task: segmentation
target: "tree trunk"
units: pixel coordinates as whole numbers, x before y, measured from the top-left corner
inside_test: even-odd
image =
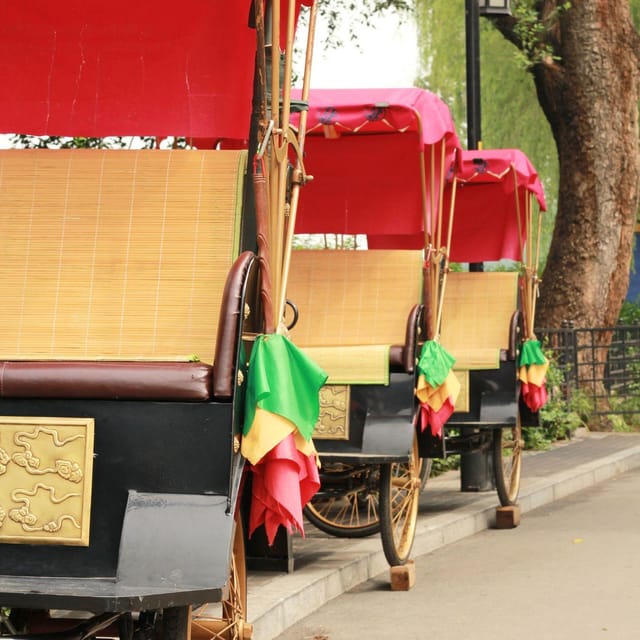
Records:
[[[551,126],[559,154],[560,178],[557,219],[541,287],[541,299],[538,306],[537,326],[558,328],[563,320],[572,320],[576,327],[610,326],[616,323],[628,287],[640,173],[638,133],[638,102],[639,96],[638,35],[633,25],[628,1],[623,0],[572,0],[571,7],[561,18],[556,32],[554,45],[561,60],[537,65],[533,71],[540,102]],[[557,4],[546,0],[546,10]]]

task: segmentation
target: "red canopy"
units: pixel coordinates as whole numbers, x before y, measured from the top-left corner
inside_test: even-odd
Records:
[[[0,82],[4,88],[0,109],[0,132],[101,137],[112,135],[134,135],[244,138],[248,136],[256,43],[255,32],[249,25],[252,4],[250,0],[83,0],[20,0],[0,4]],[[313,0],[296,0],[296,11],[302,3],[308,5]]]
[[[499,150],[463,151],[457,174],[459,183],[456,191],[453,232],[449,259],[456,262],[473,262],[492,261],[504,259],[522,260],[520,249],[526,229],[527,200],[533,193],[541,210],[546,210],[543,188],[535,169],[525,154],[518,149],[497,149]],[[453,185],[449,182],[445,195],[445,216],[448,216]],[[518,212],[520,216],[521,241],[518,236]],[[516,202],[516,187],[518,198]]]
[[[427,192],[432,195],[436,191],[440,176],[452,167],[459,144],[448,107],[435,95],[420,88],[393,89],[311,90],[305,147],[305,169],[315,178],[306,185],[299,206],[296,223],[296,233],[321,233],[368,234],[371,248],[379,234],[389,239],[387,246],[397,246],[394,241],[402,242],[404,236],[419,233],[418,247],[423,246],[424,212],[423,207],[421,155],[424,151]],[[437,200],[428,196],[428,216]]]

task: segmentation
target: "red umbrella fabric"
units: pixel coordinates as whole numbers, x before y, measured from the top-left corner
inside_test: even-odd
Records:
[[[109,0],[57,0],[53,2],[38,0],[21,0],[17,2],[4,2],[0,7],[0,82],[6,89],[0,102],[0,133],[98,137],[131,135],[248,138],[256,45],[255,30],[249,26],[252,4],[250,0],[227,2],[220,0]],[[312,0],[297,0],[296,9],[311,4]],[[288,15],[283,2],[283,24]]]
[[[459,155],[455,175],[459,181],[456,192],[453,232],[449,259],[454,262],[472,262],[495,261],[502,259],[521,260],[516,211],[515,186],[512,165],[517,178],[520,210],[525,211],[525,200],[530,193],[534,195],[541,210],[546,212],[546,203],[542,184],[534,167],[526,155],[518,149],[500,149],[496,150],[462,150]],[[396,235],[392,241],[397,248],[420,248],[424,240],[419,232],[401,237]],[[444,193],[444,227],[448,225],[452,194],[452,179],[454,174],[450,173]],[[369,241],[369,246],[384,248],[389,247],[390,238],[375,239]],[[523,218],[522,237],[527,229]]]
[[[435,94],[418,88],[396,89],[318,89],[310,92],[305,149],[306,171],[315,178],[305,186],[296,218],[296,233],[320,233],[367,234],[370,248],[422,248],[424,244],[420,154],[425,151],[426,176],[433,175],[436,185],[442,170],[446,171],[451,167],[460,148],[453,121],[447,105]],[[445,169],[441,169],[440,144],[445,148]],[[414,244],[404,247],[404,236],[411,236]],[[432,167],[430,149],[436,150],[435,163]]]
[[[523,215],[526,209],[525,202],[530,193],[534,195],[541,210],[546,210],[543,188],[537,172],[525,154],[518,149],[497,149],[499,150],[463,151],[456,176],[459,182],[456,190],[453,232],[449,259],[455,262],[471,262],[496,261],[505,258],[515,260],[521,260],[520,249],[526,229],[524,214],[521,220],[521,239],[518,233],[518,223],[515,192],[516,184],[513,173],[517,179],[519,208]],[[450,182],[445,192],[445,217],[449,213],[453,187]]]

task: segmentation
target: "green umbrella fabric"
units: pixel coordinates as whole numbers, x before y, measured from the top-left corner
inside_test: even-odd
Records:
[[[539,340],[528,339],[522,344],[520,356],[520,366],[543,365],[547,363],[547,360],[543,353]]]
[[[434,340],[429,340],[424,343],[418,363],[419,372],[423,375],[430,386],[436,388],[443,384],[455,362],[455,358],[443,347],[439,343]]]
[[[259,335],[253,347],[250,360],[245,409],[244,435],[248,433],[254,420],[255,412],[257,407],[284,417],[292,422],[307,441],[311,439],[312,433],[319,415],[319,391],[327,379],[327,374],[286,337],[279,334]]]

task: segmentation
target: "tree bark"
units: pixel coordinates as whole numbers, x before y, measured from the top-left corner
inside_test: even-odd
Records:
[[[563,320],[572,320],[577,328],[615,325],[628,288],[640,174],[640,152],[638,139],[639,51],[638,35],[633,25],[629,4],[626,0],[572,0],[571,8],[563,14],[550,37],[559,60],[548,59],[534,67],[533,73],[540,102],[551,126],[559,157],[560,175],[557,219],[541,286],[541,299],[538,305],[537,326],[558,328]],[[541,16],[553,9],[558,2],[542,2]]]

